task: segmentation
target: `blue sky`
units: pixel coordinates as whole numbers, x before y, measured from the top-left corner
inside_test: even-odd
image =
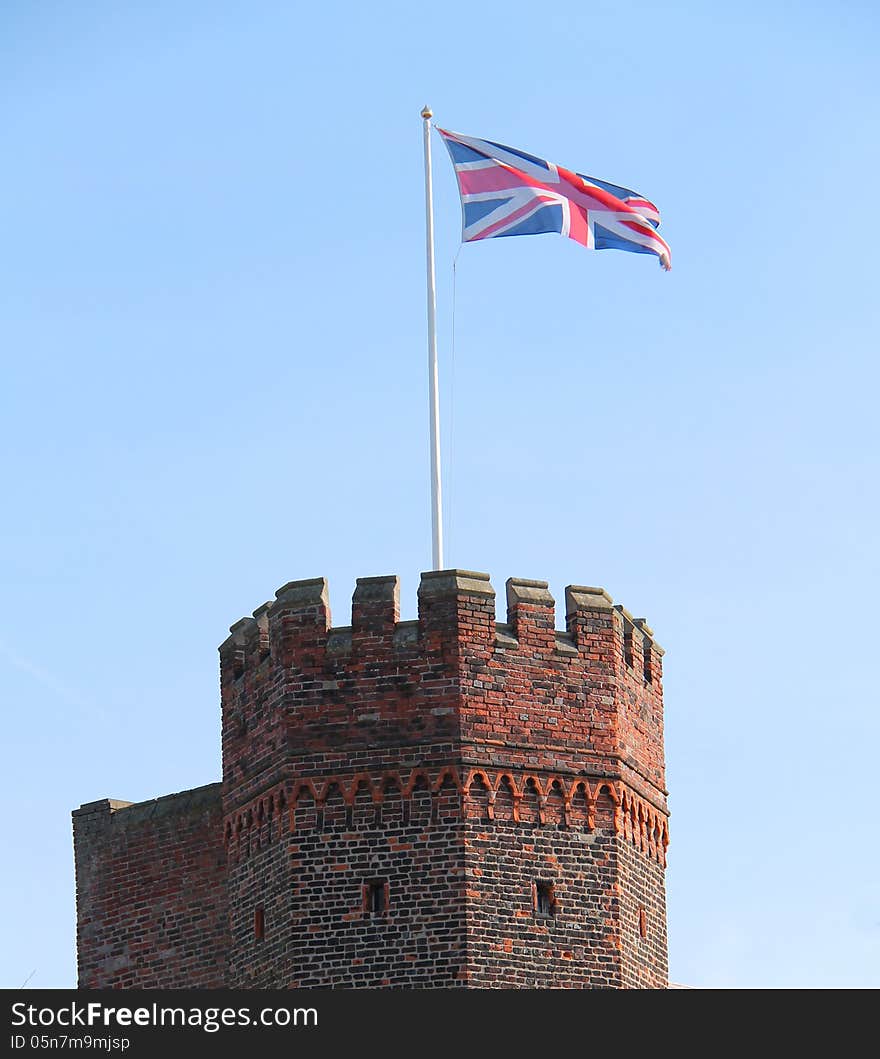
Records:
[[[4,460],[0,622],[6,819],[0,985],[74,985],[74,892],[69,810],[103,796],[139,801],[220,777],[216,648],[229,626],[292,579],[327,575],[336,624],[345,624],[356,576],[399,573],[404,617],[414,617],[419,573],[430,566],[425,337],[423,185],[420,108],[429,101],[441,126],[498,141],[642,192],[660,206],[674,269],[667,276],[650,257],[583,248],[552,235],[466,245],[458,257],[453,319],[452,262],[459,248],[459,204],[450,162],[435,137],[435,189],[447,564],[490,572],[500,597],[507,576],[548,579],[558,601],[567,583],[598,584],[651,623],[664,648],[671,833],[668,882],[671,977],[698,986],[880,986],[880,857],[872,832],[880,706],[876,689],[878,286],[872,179],[880,166],[877,11],[870,3],[585,4],[568,10],[452,0],[431,10],[404,4],[9,2],[0,14],[0,116],[7,156],[0,175],[0,427]]]

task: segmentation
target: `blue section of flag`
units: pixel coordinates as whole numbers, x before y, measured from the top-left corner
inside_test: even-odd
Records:
[[[500,237],[506,236],[536,234],[560,233],[563,217],[562,206],[554,204],[542,207],[520,222],[513,227],[499,233]]]
[[[562,207],[554,204],[541,208],[513,227],[508,228],[499,234],[499,237],[516,235],[558,233],[562,223]],[[503,210],[505,204],[504,200],[493,199],[486,201],[469,202],[464,204],[464,225],[466,229],[478,223],[495,211]]]
[[[631,252],[649,254],[656,252],[649,247],[636,244],[629,240],[616,236],[597,223],[594,227],[594,249],[617,249]]]
[[[636,192],[629,189],[606,182],[593,177],[578,173],[577,175],[589,183],[595,184],[624,201],[629,198],[639,197]]]
[[[549,163],[545,160],[513,148],[491,141],[486,141],[487,144],[506,153],[517,157],[549,171],[551,167]]]
[[[491,199],[491,200],[467,202],[463,205],[464,219],[465,228],[472,226],[492,212],[504,206],[507,200],[500,199]]]
[[[484,160],[485,156],[481,154],[469,147],[453,141],[447,141],[447,147],[454,164],[467,163]]]

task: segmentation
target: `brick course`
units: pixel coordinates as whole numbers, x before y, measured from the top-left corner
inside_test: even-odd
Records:
[[[97,802],[76,812],[80,985],[176,985],[187,967],[197,969],[189,984],[227,984],[237,987],[663,987],[667,986],[664,875],[668,830],[663,756],[662,653],[644,619],[635,619],[600,589],[573,586],[566,590],[566,629],[556,631],[554,603],[544,582],[509,580],[506,623],[496,623],[494,592],[486,574],[445,570],[422,576],[417,622],[399,622],[397,578],[360,578],[353,599],[351,627],[332,627],[324,579],[288,583],[250,618],[236,622],[221,649],[223,784],[177,797],[186,826],[141,822],[143,807]],[[143,921],[127,897],[131,887],[147,902],[152,888],[176,915],[171,928]],[[536,908],[538,890],[553,897],[551,915]],[[202,951],[192,951],[198,929],[206,931]]]

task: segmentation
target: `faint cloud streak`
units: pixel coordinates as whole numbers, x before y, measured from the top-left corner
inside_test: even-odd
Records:
[[[56,697],[71,705],[98,715],[105,719],[109,719],[109,715],[92,701],[87,700],[80,693],[66,685],[52,674],[20,654],[10,645],[0,638],[0,656],[16,669],[27,674],[44,687],[54,693]]]

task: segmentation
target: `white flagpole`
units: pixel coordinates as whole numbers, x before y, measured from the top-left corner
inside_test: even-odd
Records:
[[[427,294],[429,391],[430,401],[430,433],[432,524],[432,554],[433,570],[443,569],[442,509],[441,482],[437,344],[436,339],[436,303],[431,160],[430,137],[430,120],[433,115],[427,104],[420,113],[423,120],[425,171]]]

